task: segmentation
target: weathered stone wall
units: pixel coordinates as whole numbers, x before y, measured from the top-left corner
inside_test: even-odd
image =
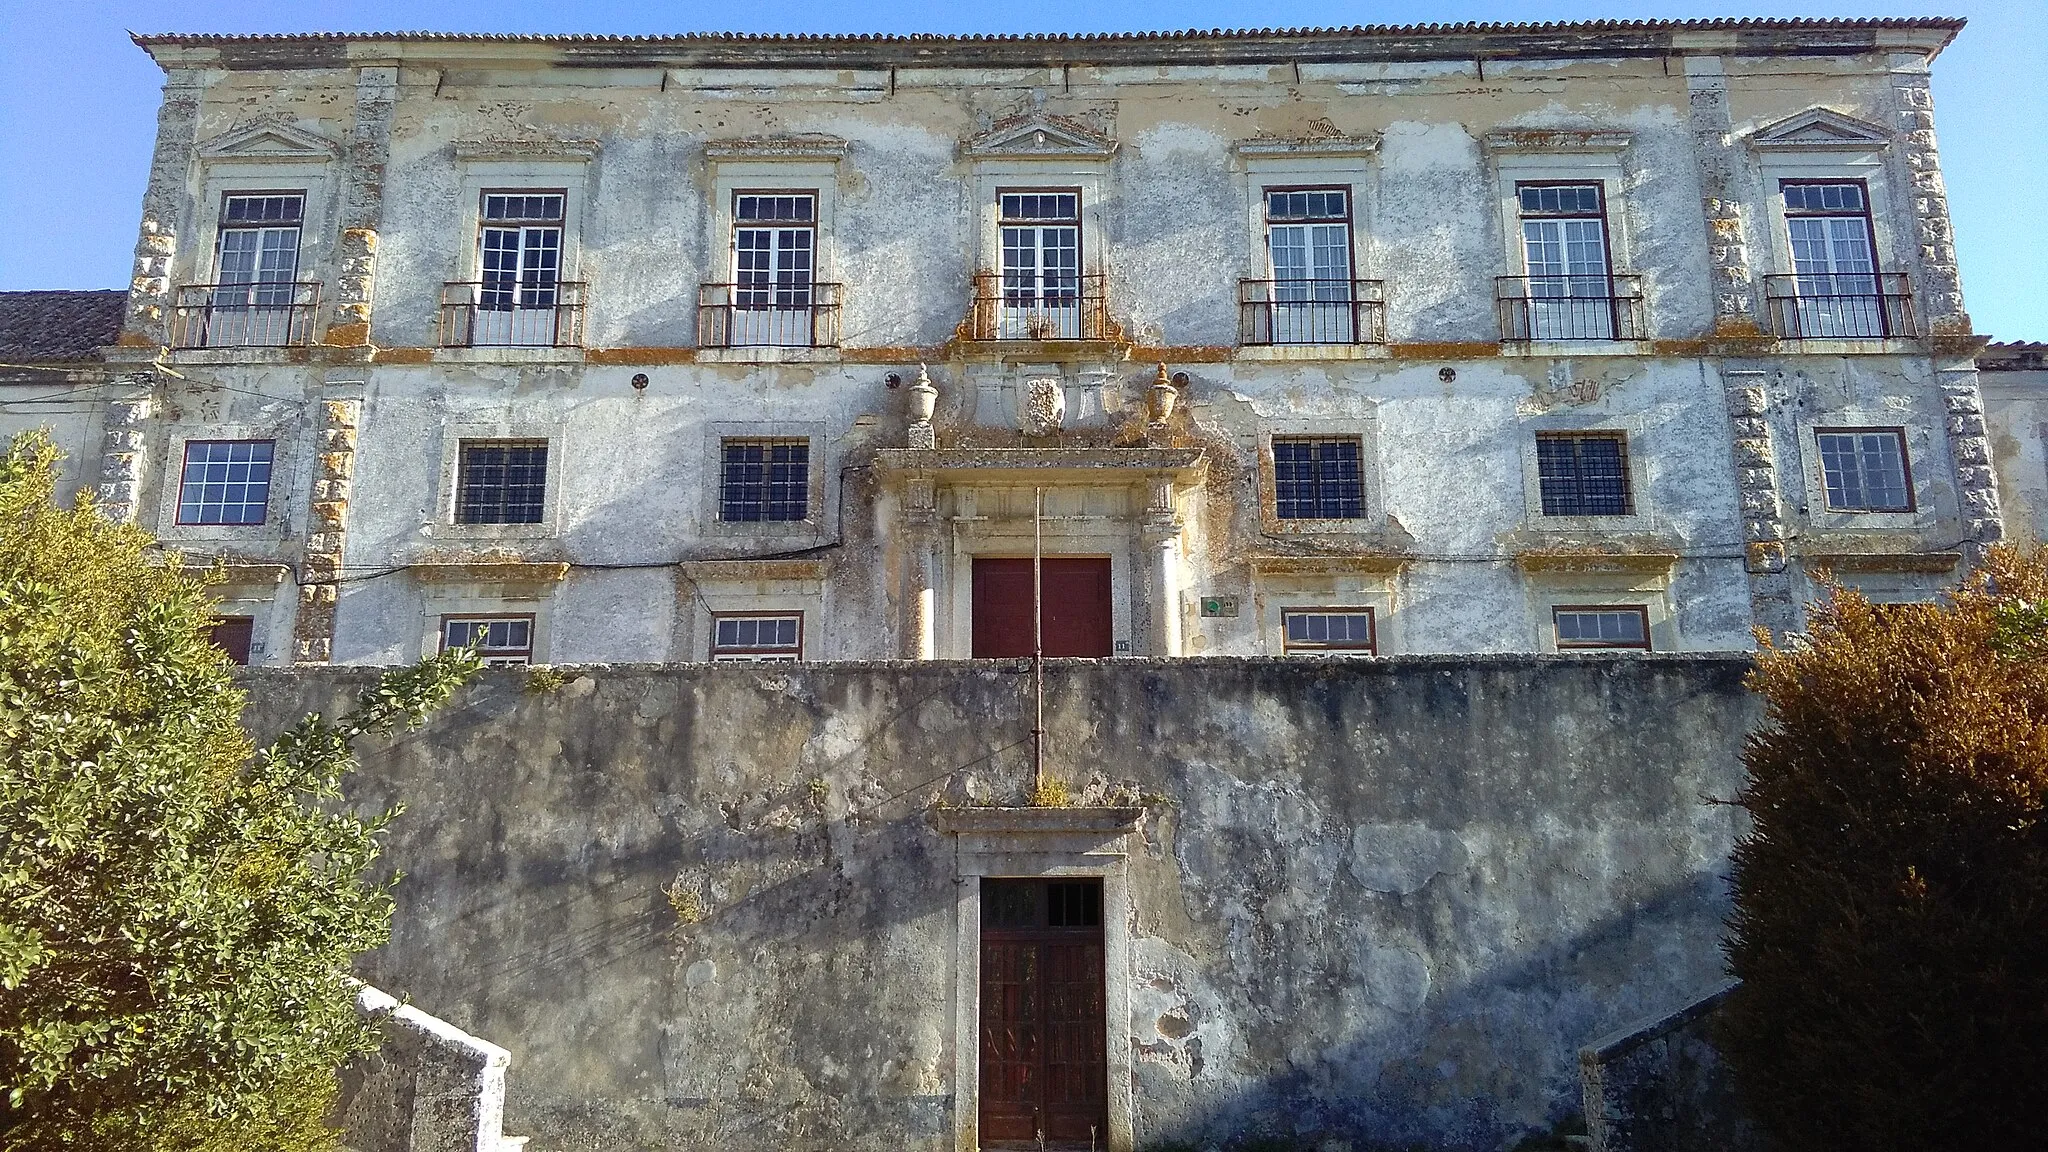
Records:
[[[1735,835],[1739,740],[1757,717],[1737,658],[1421,658],[1358,663],[1255,660],[1052,662],[1047,675],[1050,767],[1089,800],[1142,797],[1149,813],[1130,853],[1129,1000],[1136,1144],[1267,1130],[1321,1140],[1494,1150],[1577,1109],[1578,1047],[1717,985],[1726,855]],[[523,672],[489,672],[424,729],[368,748],[352,794],[365,805],[404,803],[386,859],[403,872],[395,937],[360,973],[515,1053],[506,1125],[545,1149],[950,1149],[953,1145],[957,875],[953,846],[934,829],[933,806],[1015,799],[1028,772],[1029,678],[1019,665],[991,663],[581,668],[553,691],[528,690]],[[304,709],[338,710],[370,669],[251,671],[251,723],[270,732]]]
[[[470,1035],[411,1005],[403,1005],[380,989],[365,986],[357,996],[357,1009],[380,1030],[382,1047],[345,1068],[334,1120],[348,1152],[517,1152],[523,1142],[504,1138],[501,1124],[510,1054],[503,1048]]]
[[[1738,1102],[1731,1073],[1715,1042],[1712,1028],[1717,1009],[1740,983],[1733,981],[1663,1016],[1627,1027],[1584,1048],[1579,1055],[1590,1152],[1767,1152],[1776,1146],[1749,1118]]]

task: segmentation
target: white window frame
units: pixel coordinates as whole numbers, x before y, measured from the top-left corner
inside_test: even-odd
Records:
[[[1650,652],[1661,653],[1683,650],[1683,638],[1672,606],[1670,590],[1675,573],[1669,570],[1646,573],[1610,572],[1529,572],[1524,574],[1537,641],[1535,651],[1549,654],[1608,650],[1557,647],[1553,611],[1561,607],[1611,606],[1644,607],[1648,618]],[[1611,649],[1615,651],[1642,651],[1638,649]]]
[[[1774,148],[1761,154],[1759,171],[1771,264],[1759,271],[1759,290],[1764,275],[1792,275],[1795,271],[1787,213],[1782,190],[1784,183],[1863,183],[1868,200],[1868,216],[1876,275],[1888,272],[1906,272],[1915,267],[1900,259],[1901,249],[1891,229],[1892,191],[1888,182],[1882,146],[1863,152],[1821,151],[1809,152]],[[1881,337],[1821,337],[1804,340],[1809,346],[1817,339],[1868,345]],[[1917,277],[1911,277],[1915,310],[1919,309]],[[1768,310],[1768,300],[1759,302]]]
[[[745,193],[813,195],[814,199],[812,284],[840,282],[837,228],[839,160],[810,158],[713,158],[709,233],[704,267],[710,271],[706,282],[735,282],[736,196]],[[740,345],[723,348],[700,348],[696,358],[712,362],[831,362],[840,359],[840,348],[787,345]]]
[[[461,160],[460,212],[455,239],[459,242],[450,282],[479,283],[484,279],[482,268],[483,195],[487,192],[561,192],[564,203],[557,283],[585,282],[581,239],[584,228],[588,163],[584,160]],[[581,360],[584,347],[594,343],[589,299],[585,299],[582,346],[562,347],[547,345],[489,344],[437,348],[436,357],[447,360]],[[434,286],[434,299],[440,299],[440,287]],[[436,342],[429,333],[425,342]]]
[[[800,610],[780,611],[762,610],[742,612],[715,612],[710,615],[710,641],[706,658],[712,663],[801,663],[805,661],[805,613]],[[745,647],[737,645],[721,648],[720,634],[725,623],[750,621],[762,622],[771,620],[779,622],[794,621],[795,643],[792,648],[778,645]]]
[[[298,510],[296,496],[305,485],[300,470],[303,458],[297,430],[289,425],[240,423],[222,423],[188,427],[170,438],[165,446],[162,484],[154,532],[164,543],[235,541],[240,548],[263,543],[281,543],[294,537],[300,529],[292,513]],[[186,445],[194,441],[265,441],[273,442],[270,482],[263,523],[254,525],[184,524],[178,523]]]
[[[1241,193],[1245,210],[1245,280],[1272,279],[1264,194],[1268,189],[1311,188],[1347,191],[1350,199],[1351,280],[1378,280],[1381,262],[1375,239],[1378,210],[1378,175],[1373,160],[1379,143],[1376,137],[1348,137],[1333,145],[1309,141],[1264,140],[1240,142],[1234,150],[1242,162]],[[1234,350],[1239,359],[1339,359],[1384,357],[1387,353],[1381,343],[1245,345]],[[1240,333],[1241,316],[1231,316],[1233,339]],[[1390,312],[1383,320],[1390,326],[1394,318]],[[1386,338],[1395,339],[1389,327]]]
[[[1002,269],[1001,192],[1071,191],[1079,194],[1079,276],[1112,272],[1104,259],[1108,254],[1102,223],[1110,184],[1106,179],[1106,162],[1065,157],[1041,161],[1009,159],[978,161],[974,179],[979,258],[975,272],[995,273],[999,285]]]
[[[1606,222],[1608,275],[1627,274],[1633,269],[1631,203],[1625,192],[1627,172],[1623,160],[1631,138],[1618,132],[1604,142],[1598,133],[1581,134],[1588,142],[1569,151],[1508,148],[1494,142],[1488,156],[1495,181],[1504,275],[1528,276],[1521,218],[1519,186],[1527,183],[1550,184],[1599,184]],[[1558,342],[1582,352],[1609,342],[1594,340],[1573,340]],[[1649,300],[1643,302],[1645,325],[1649,320]],[[1633,347],[1639,340],[1627,340],[1614,342]],[[1531,344],[1547,345],[1538,339]]]

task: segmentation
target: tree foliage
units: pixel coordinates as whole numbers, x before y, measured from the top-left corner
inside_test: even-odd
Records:
[[[52,503],[56,453],[44,435],[19,438],[0,462],[0,944],[0,1147],[298,1149],[332,1144],[322,1120],[338,1064],[375,1043],[354,1012],[350,959],[387,939],[392,907],[387,885],[364,880],[390,812],[361,816],[337,801],[355,737],[417,724],[476,669],[474,653],[453,652],[386,676],[341,720],[310,716],[259,751],[238,723],[243,702],[223,655],[205,639],[211,611],[203,588],[136,527],[108,522],[84,498],[70,511]]]
[[[1981,1150],[2038,1146],[2048,1105],[2048,677],[2048,555],[1999,549],[1943,604],[1876,606],[1841,588],[1814,609],[1807,635],[1789,646],[1766,646],[1750,681],[1766,702],[1767,722],[1747,743],[1748,782],[1740,798],[1755,826],[1735,852],[1735,903],[1727,955],[1742,985],[1728,1003],[1724,1040],[1742,1092],[1760,1121],[1802,1152]]]

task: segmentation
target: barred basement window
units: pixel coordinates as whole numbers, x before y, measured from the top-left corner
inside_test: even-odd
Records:
[[[275,442],[263,441],[188,441],[181,481],[177,522],[181,525],[260,525],[265,522]]]
[[[1619,606],[1560,606],[1553,609],[1555,644],[1560,649],[1631,649],[1648,650],[1650,646],[1647,608],[1637,605]]]
[[[802,613],[758,615],[716,615],[713,619],[713,638],[710,655],[712,661],[781,662],[797,662],[802,660]]]
[[[797,522],[809,517],[809,442],[805,440],[730,439],[723,441],[720,498],[720,520],[731,522]]]
[[[444,616],[443,621],[443,650],[475,645],[486,666],[523,666],[531,663],[533,622],[532,616]]]
[[[543,521],[548,446],[545,440],[463,440],[459,449],[456,521],[463,524],[535,524]]]
[[[1272,442],[1275,477],[1276,515],[1281,519],[1355,519],[1364,516],[1362,447],[1359,439],[1275,438]]]
[[[1372,655],[1376,650],[1373,610],[1366,609],[1330,609],[1288,610],[1283,612],[1283,650],[1288,653],[1318,653]]]
[[[1633,514],[1625,434],[1618,433],[1538,433],[1537,444],[1542,513],[1547,516],[1624,516]]]
[[[1821,461],[1827,508],[1831,511],[1854,512],[1909,512],[1915,510],[1903,431],[1896,428],[1864,428],[1860,429],[1817,429],[1815,435]]]

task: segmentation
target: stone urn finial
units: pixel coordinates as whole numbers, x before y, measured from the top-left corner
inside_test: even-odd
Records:
[[[936,407],[939,391],[930,378],[926,364],[920,364],[919,374],[907,394],[911,424],[909,430],[909,446],[913,448],[936,448],[935,433],[931,423]]]
[[[1151,424],[1164,425],[1173,413],[1179,396],[1165,364],[1160,362],[1150,392],[1149,403]]]

